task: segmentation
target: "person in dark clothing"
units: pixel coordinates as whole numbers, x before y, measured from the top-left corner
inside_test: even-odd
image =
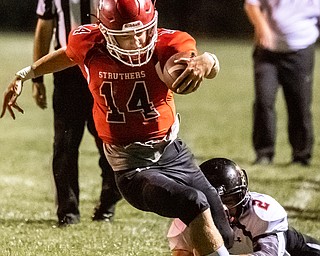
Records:
[[[100,198],[100,202],[95,208],[92,219],[96,221],[102,220],[109,221],[113,219],[116,202],[122,198],[115,183],[113,171],[104,154],[102,141],[98,136],[93,119],[92,114],[93,99],[88,88],[87,82],[82,75],[79,67],[70,67],[70,68],[54,73],[54,91],[53,95],[54,127],[53,161],[52,166],[57,195],[57,212],[59,225],[74,224],[80,222],[79,201],[78,163],[79,153],[79,147],[86,127],[95,140],[100,156],[99,161],[99,165],[102,171],[102,188]],[[49,52],[53,34],[54,36],[54,48],[58,49],[67,45],[67,38],[70,31],[82,24],[90,22],[90,17],[88,14],[92,13],[97,5],[96,1],[82,1],[72,4],[68,1],[57,0],[53,1],[49,1],[39,0],[37,8],[38,19],[34,41],[34,62]],[[43,109],[47,107],[46,93],[43,81],[43,76],[33,79],[33,96],[38,106]]]
[[[288,137],[292,150],[291,163],[306,166],[310,165],[312,154],[314,139],[311,108],[315,49],[315,43],[319,35],[320,1],[282,0],[273,1],[267,0],[246,0],[244,5],[247,16],[254,27],[255,39],[253,56],[254,68],[254,76],[255,98],[253,109],[253,132],[252,137],[256,157],[255,164],[272,164],[275,153],[276,129],[276,121],[275,100],[280,85],[282,88],[288,112]]]

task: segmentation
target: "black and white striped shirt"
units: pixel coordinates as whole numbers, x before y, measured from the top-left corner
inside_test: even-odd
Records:
[[[98,6],[98,0],[38,0],[38,3],[36,12],[39,18],[48,20],[53,19],[55,20],[55,37],[54,48],[57,49],[66,46],[69,32],[82,24],[88,24],[97,20],[93,17],[93,20],[88,14],[95,14]]]

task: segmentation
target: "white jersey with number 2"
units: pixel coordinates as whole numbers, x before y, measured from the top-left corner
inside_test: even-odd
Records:
[[[254,245],[258,244],[264,249],[268,246],[270,250],[275,250],[272,255],[278,255],[280,256],[289,255],[285,250],[285,240],[284,233],[288,228],[287,214],[284,208],[273,198],[267,195],[254,192],[249,192],[251,198],[239,219],[239,223],[233,227],[235,234],[235,241],[233,247],[228,251],[232,254],[237,254],[254,253]],[[174,219],[171,225],[167,235],[169,242],[170,250],[179,249],[186,250],[192,252],[193,248],[190,238],[188,227],[179,219]]]

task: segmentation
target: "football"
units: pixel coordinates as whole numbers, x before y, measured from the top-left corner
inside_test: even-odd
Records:
[[[175,60],[183,58],[189,58],[191,57],[189,52],[182,52],[175,54],[168,59],[164,67],[163,71],[163,75],[164,81],[168,88],[173,91],[176,92],[177,88],[172,88],[172,85],[177,78],[181,75],[186,68],[187,66],[187,64],[175,63]]]

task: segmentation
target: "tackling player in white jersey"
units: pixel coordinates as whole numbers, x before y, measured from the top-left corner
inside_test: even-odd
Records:
[[[233,229],[235,233],[235,239],[233,247],[228,251],[234,255],[267,256],[315,256],[320,255],[320,242],[313,238],[299,232],[293,228],[288,226],[287,214],[284,208],[271,196],[255,192],[248,191],[248,180],[246,172],[231,160],[223,158],[212,158],[199,166],[211,184],[215,187],[221,198],[229,215],[230,225]],[[189,256],[198,255],[190,241],[188,227],[178,219],[174,219],[168,232],[169,245],[173,256]]]

